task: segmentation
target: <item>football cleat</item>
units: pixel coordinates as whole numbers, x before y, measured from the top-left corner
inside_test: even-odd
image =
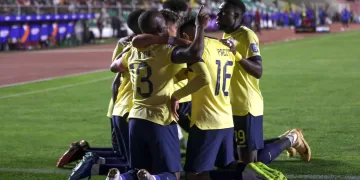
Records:
[[[91,176],[91,170],[93,165],[96,164],[99,158],[96,154],[89,152],[87,153],[86,153],[81,162],[77,164],[73,171],[69,176],[68,180],[77,180],[88,177],[90,180]]]
[[[291,147],[287,149],[286,148],[286,152],[288,157],[292,157],[296,156],[297,152],[295,148]]]
[[[137,172],[137,176],[139,180],[151,180],[153,179],[151,174],[146,170],[145,169],[141,169]]]
[[[291,147],[286,149],[286,153],[288,157],[294,157],[296,154],[297,153],[295,148]],[[289,130],[284,133],[285,134],[280,135],[280,138],[284,138],[289,135],[292,131],[293,130]]]
[[[306,141],[302,133],[302,130],[298,129],[295,129],[291,131],[297,133],[298,139],[294,142],[293,147],[298,152],[300,156],[304,161],[309,162],[311,159],[311,151],[310,147]]]
[[[264,164],[260,162],[255,162],[257,163],[252,163],[248,164],[242,174],[243,179],[250,180],[287,180],[287,178],[279,171],[270,168]]]
[[[61,158],[60,157],[56,165],[59,169],[60,168],[70,163],[81,159],[84,154],[85,154],[81,147],[79,142],[73,142],[70,146],[68,150],[63,154]]]
[[[89,143],[87,141],[83,140],[82,139],[79,143],[82,148],[85,149],[89,149],[90,147]]]
[[[106,180],[122,180],[121,176],[120,175],[120,171],[118,169],[114,168],[113,168],[109,170]]]

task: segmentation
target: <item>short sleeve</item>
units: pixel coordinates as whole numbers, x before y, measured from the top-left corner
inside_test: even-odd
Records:
[[[241,61],[242,57],[243,58],[241,54],[238,52],[236,52],[235,57],[235,61]]]
[[[124,47],[121,43],[117,43],[117,44],[113,52],[112,57],[112,61],[114,61],[117,56],[123,51]]]
[[[130,50],[122,55],[122,63],[121,61],[123,68],[124,66],[127,70],[128,68],[128,61],[130,57],[132,51],[132,47]]]
[[[246,44],[248,44],[246,52],[246,59],[255,60],[262,60],[261,57],[259,45],[259,41],[258,38],[254,32],[248,32],[246,40],[247,41]]]

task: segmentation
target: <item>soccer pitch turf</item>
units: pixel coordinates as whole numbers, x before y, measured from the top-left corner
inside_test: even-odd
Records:
[[[297,158],[290,158],[282,155],[268,166],[281,171],[292,179],[360,179],[360,160],[359,126],[358,119],[360,115],[360,80],[359,52],[360,32],[348,32],[314,37],[296,41],[292,41],[262,46],[264,73],[260,82],[265,104],[264,129],[266,138],[271,138],[295,127],[301,128],[312,149],[312,160],[308,164]],[[0,111],[1,115],[0,126],[0,180],[11,179],[41,180],[66,179],[71,170],[67,169],[57,169],[55,165],[57,160],[65,151],[71,142],[83,139],[87,140],[93,147],[111,147],[109,118],[105,117],[110,96],[110,85],[114,75],[109,72],[99,72],[90,74],[58,78],[51,80],[8,87],[0,88]],[[92,179],[106,179],[103,175]]]

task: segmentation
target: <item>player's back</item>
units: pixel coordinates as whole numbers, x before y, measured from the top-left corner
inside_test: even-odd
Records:
[[[152,45],[147,48],[141,49],[132,48],[132,52],[128,60],[128,66],[131,77],[132,87],[134,92],[133,97],[133,106],[128,117],[133,118],[144,119],[158,124],[165,125],[170,124],[174,119],[170,112],[170,99],[171,95],[174,91],[174,82],[173,77],[185,64],[173,64],[171,61],[171,54],[174,47],[167,45]]]
[[[229,93],[230,81],[232,75],[235,62],[235,57],[227,46],[223,45],[219,40],[206,37],[204,41],[205,47],[203,55],[203,59],[207,66],[209,70],[211,78],[210,85],[198,91],[192,95],[192,125],[194,124],[201,129],[221,129],[233,127],[232,112],[230,101]]]

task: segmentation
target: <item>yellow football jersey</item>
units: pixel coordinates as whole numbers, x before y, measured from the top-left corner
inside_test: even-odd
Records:
[[[108,107],[107,117],[111,118],[112,116],[113,111],[114,107],[113,99],[111,97]]]
[[[112,59],[111,58],[112,62],[113,62],[118,55],[123,51],[124,47],[122,44],[118,43],[117,44],[113,52]],[[113,113],[114,105],[113,100],[111,97],[108,108],[107,117],[111,118]]]
[[[258,116],[263,115],[263,98],[259,86],[259,80],[254,77],[245,71],[240,64],[236,63],[233,75],[231,82],[230,92],[231,102],[233,109],[233,115],[239,116],[243,116],[250,113],[254,116]],[[259,47],[259,42],[258,38],[255,33],[251,30],[243,26],[231,34],[224,34],[224,38],[229,39],[227,38],[233,37],[235,40],[235,45],[236,49],[244,58],[248,59],[261,60],[261,57]]]
[[[195,125],[201,129],[224,129],[233,127],[233,122],[232,111],[229,94],[230,82],[234,67],[237,61],[241,60],[241,55],[239,54],[235,57],[228,47],[222,44],[219,40],[206,37],[204,41],[205,47],[203,55],[203,59],[210,73],[211,78],[209,86],[207,86],[192,94],[192,103],[191,126]],[[192,79],[192,72],[190,75]]]
[[[122,52],[125,47],[120,43],[118,42],[113,52],[112,59],[113,62],[117,56]]]
[[[123,117],[125,114],[129,112],[132,106],[133,94],[132,85],[130,79],[130,74],[128,70],[122,72],[122,82],[119,88],[118,89],[118,93],[117,98],[114,105],[113,114],[115,116],[119,116]],[[122,57],[122,63],[127,64],[128,59],[131,55],[133,47],[128,52],[124,53]]]
[[[132,102],[132,91],[131,87],[130,76],[128,71],[124,71],[121,77],[121,81],[122,83],[118,89],[118,94],[114,104],[112,98],[111,99],[109,104],[108,113],[108,117],[112,117],[112,115],[117,116],[124,116],[130,110]],[[122,53],[123,49],[127,48],[132,46],[131,43],[124,47],[119,43],[118,43],[114,50],[112,58],[113,62],[117,56],[121,53]],[[127,54],[126,53],[122,55],[124,56],[123,57]],[[122,58],[125,59],[127,58]]]
[[[172,115],[170,107],[170,98],[174,90],[174,75],[186,66],[183,64],[173,64],[171,61],[171,54],[175,47],[168,45],[160,45],[156,44],[143,49],[132,48],[130,56],[128,59],[128,64],[122,64],[128,67],[131,78],[133,92],[133,106],[130,111],[129,118],[135,118],[147,120],[162,125],[168,125],[175,119]]]

